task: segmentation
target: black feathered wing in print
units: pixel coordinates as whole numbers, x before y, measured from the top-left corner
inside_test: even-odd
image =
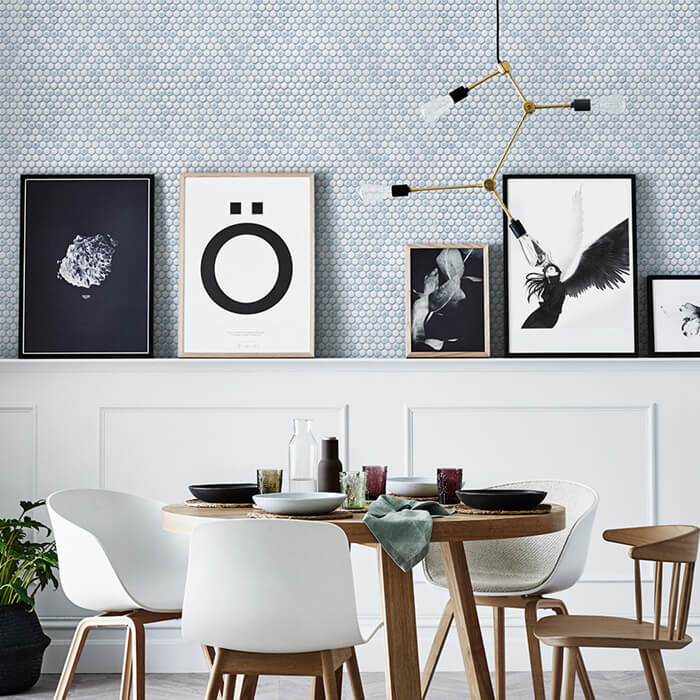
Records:
[[[535,295],[539,298],[540,306],[528,316],[523,324],[522,328],[553,328],[560,317],[566,297],[577,297],[592,287],[602,290],[615,289],[626,282],[626,277],[630,271],[629,238],[629,219],[625,219],[595,241],[582,252],[577,265],[570,276],[565,279],[561,279],[561,269],[555,264],[547,265],[542,273],[531,273],[527,276],[525,284],[529,292],[529,297]]]

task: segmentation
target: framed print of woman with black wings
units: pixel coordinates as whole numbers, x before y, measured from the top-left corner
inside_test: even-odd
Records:
[[[504,175],[504,192],[508,208],[518,217],[544,250],[547,259],[537,268],[530,267],[505,223],[504,230],[506,297],[506,354],[510,356],[635,356],[638,350],[636,259],[635,183],[633,175]]]

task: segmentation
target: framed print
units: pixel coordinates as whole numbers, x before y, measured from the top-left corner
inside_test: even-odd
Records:
[[[530,237],[537,241],[545,255],[545,262],[537,267],[530,267],[521,249],[526,239],[518,239],[511,233],[504,215],[504,244],[506,301],[505,336],[507,356],[552,357],[598,356],[602,357],[635,356],[638,352],[635,175],[584,175],[504,175],[504,196],[508,209],[523,225]]]
[[[314,177],[312,173],[182,173],[180,181],[181,211],[179,290],[180,294],[179,357],[314,357]]]
[[[154,175],[113,175],[21,175],[21,196],[19,357],[152,357],[152,300]]]
[[[651,355],[673,357],[700,357],[700,275],[674,275],[670,276],[647,276],[648,296],[648,305],[649,351]]]
[[[407,358],[433,357],[488,357],[490,352],[489,324],[488,246],[484,244],[450,244],[424,245],[417,244],[406,247],[406,312],[407,316],[406,331]]]

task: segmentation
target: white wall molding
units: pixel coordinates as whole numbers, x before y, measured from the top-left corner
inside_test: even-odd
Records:
[[[583,581],[561,595],[573,612],[619,615],[632,612],[631,566],[622,547],[602,542],[600,534],[604,528],[654,522],[699,522],[696,498],[700,477],[692,462],[700,393],[691,389],[700,380],[700,359],[560,360],[156,360],[0,360],[0,442],[6,449],[0,456],[0,492],[23,498],[42,497],[59,488],[103,486],[147,494],[164,501],[183,500],[193,479],[255,480],[255,467],[285,464],[292,418],[309,413],[317,439],[335,434],[341,439],[343,465],[354,470],[365,464],[388,464],[392,474],[427,473],[442,464],[460,464],[473,485],[540,477],[567,478],[591,484],[602,498]],[[59,669],[79,613],[58,591],[41,594],[37,609],[54,641],[47,656],[47,670]],[[164,671],[203,670],[198,650],[180,642],[178,624],[155,628],[147,635],[152,668]],[[364,548],[352,548],[359,613],[368,622],[380,616],[375,556]],[[445,592],[425,583],[416,573],[416,594],[421,650],[426,651],[445,600]],[[87,670],[119,669],[121,635],[94,636],[83,666]],[[512,632],[508,652],[514,668],[527,666],[527,651],[520,638],[522,622],[516,613],[507,617]],[[383,646],[378,642],[361,651],[364,670],[381,670]],[[461,662],[455,643],[450,643],[442,670],[460,670]],[[625,662],[593,654],[590,668],[623,668]],[[700,668],[694,655],[672,655],[681,668]],[[700,629],[700,600],[695,597],[690,624]],[[486,646],[491,644],[490,618],[484,614]]]

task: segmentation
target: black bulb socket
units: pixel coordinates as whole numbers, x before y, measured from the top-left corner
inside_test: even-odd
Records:
[[[520,220],[516,219],[512,219],[509,224],[509,227],[517,239],[527,234],[527,232]]]
[[[408,185],[404,184],[398,185],[392,185],[391,189],[392,197],[405,197],[409,195],[410,189]]]
[[[461,86],[449,92],[449,95],[455,104],[466,98],[469,92],[468,88],[464,86]]]
[[[572,107],[574,111],[591,111],[591,99],[577,99],[572,102]]]

